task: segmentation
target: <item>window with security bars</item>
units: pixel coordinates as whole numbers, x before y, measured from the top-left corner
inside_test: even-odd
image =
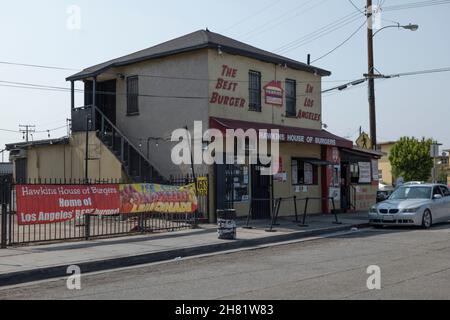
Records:
[[[249,108],[252,110],[257,111],[261,111],[261,73],[256,71],[249,71]]]
[[[138,82],[138,78],[137,76],[127,77],[127,115],[135,115],[139,114],[139,93]]]
[[[294,80],[287,79],[286,81],[285,88],[286,108],[286,116],[291,117],[295,117],[296,115],[296,81]]]

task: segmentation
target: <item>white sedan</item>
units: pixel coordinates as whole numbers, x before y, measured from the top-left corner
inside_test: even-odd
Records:
[[[403,185],[396,189],[388,199],[375,205],[370,209],[369,216],[371,225],[378,226],[390,225],[417,226],[421,226],[428,229],[435,223],[448,222],[450,219],[450,192],[447,186],[439,184],[422,184],[412,185]]]

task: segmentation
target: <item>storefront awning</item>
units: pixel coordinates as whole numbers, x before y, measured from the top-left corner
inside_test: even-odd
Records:
[[[268,140],[273,140],[277,139],[281,142],[287,142],[312,144],[341,147],[351,149],[353,145],[352,141],[343,138],[335,135],[325,130],[317,130],[302,128],[283,126],[264,123],[248,122],[244,121],[210,117],[210,128],[221,130],[224,134],[227,129],[235,129],[233,130],[241,129],[245,131],[249,129],[255,129],[262,138],[266,138]],[[270,130],[279,130],[279,135],[272,135]]]

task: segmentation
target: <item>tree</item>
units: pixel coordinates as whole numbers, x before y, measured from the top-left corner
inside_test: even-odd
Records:
[[[433,166],[433,160],[430,156],[430,150],[433,140],[423,138],[419,140],[413,137],[403,137],[392,147],[389,159],[392,166],[392,172],[395,177],[403,177],[405,181],[427,181],[430,179]]]

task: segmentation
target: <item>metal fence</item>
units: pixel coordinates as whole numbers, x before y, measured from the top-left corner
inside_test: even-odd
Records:
[[[0,243],[2,247],[51,242],[75,241],[150,233],[161,233],[189,229],[208,216],[208,195],[198,195],[199,208],[197,213],[148,213],[122,214],[103,216],[99,215],[83,214],[72,220],[48,224],[20,225],[16,208],[16,185],[74,185],[107,184],[119,184],[123,181],[113,180],[90,181],[78,180],[39,180],[29,181],[0,181]],[[193,177],[188,176],[173,178],[172,184],[180,186],[194,181]]]
[[[200,222],[209,222],[209,183],[210,183],[208,174],[203,174],[193,177],[195,176],[188,174],[190,175],[174,175],[170,176],[170,181],[171,185],[180,186],[196,183],[198,188],[200,184],[199,180],[206,179],[207,183],[205,192],[201,192],[204,190],[197,189],[198,197],[198,207],[196,219]]]

